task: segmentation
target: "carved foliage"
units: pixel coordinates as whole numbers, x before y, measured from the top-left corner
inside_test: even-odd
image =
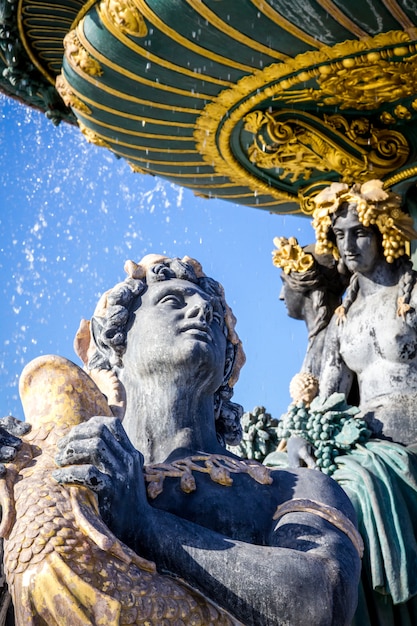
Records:
[[[97,60],[92,57],[89,53],[82,45],[75,30],[71,30],[64,38],[64,47],[67,58],[77,67],[83,72],[91,76],[101,76],[103,72],[100,65]]]
[[[327,172],[336,171],[344,182],[365,181],[375,177],[376,172],[381,175],[405,163],[409,152],[408,145],[405,139],[399,132],[376,128],[367,118],[357,118],[349,120],[341,115],[324,115],[323,119],[307,114],[294,114],[294,111],[282,110],[275,112],[254,111],[246,116],[244,129],[254,135],[252,144],[248,150],[249,159],[261,169],[279,168],[278,178],[282,179],[289,178],[293,183],[301,178],[308,180],[314,172]]]
[[[62,98],[65,104],[69,107],[77,110],[82,113],[87,114],[91,114],[91,109],[79,98],[75,95],[70,86],[68,82],[62,73],[57,77],[55,85],[58,92]]]

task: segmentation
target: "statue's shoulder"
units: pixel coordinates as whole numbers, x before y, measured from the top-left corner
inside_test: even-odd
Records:
[[[270,471],[275,483],[278,482],[283,501],[286,502],[302,500],[307,500],[322,505],[327,506],[340,511],[354,523],[356,523],[356,515],[349,499],[341,487],[332,479],[323,473],[313,469],[303,468],[277,468]]]

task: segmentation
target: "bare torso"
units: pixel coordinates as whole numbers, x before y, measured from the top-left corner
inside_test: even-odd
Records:
[[[370,426],[376,436],[391,439],[400,443],[409,444],[417,442],[417,420],[415,416],[415,409],[417,402],[417,333],[409,312],[406,321],[397,314],[397,303],[398,287],[395,285],[362,298],[360,293],[350,309],[343,324],[337,327],[340,357],[347,368],[357,375],[360,393],[360,407]]]

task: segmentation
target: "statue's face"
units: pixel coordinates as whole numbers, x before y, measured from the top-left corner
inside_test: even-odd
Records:
[[[287,309],[288,315],[292,318],[300,320],[304,319],[304,308],[305,296],[301,293],[291,288],[286,281],[284,275],[282,278],[282,286],[279,298],[284,301]]]
[[[379,250],[378,235],[372,228],[363,226],[360,221],[353,205],[349,205],[348,209],[336,218],[334,222],[333,229],[336,239],[336,243],[343,261],[349,271],[363,274],[367,274],[373,270],[378,260],[380,254]]]
[[[171,371],[181,377],[181,369],[195,372],[196,380],[201,376],[213,387],[213,392],[222,384],[224,372],[226,344],[224,315],[220,302],[206,293],[197,285],[181,279],[170,279],[164,281],[151,283],[142,297],[141,304],[136,312],[133,324],[127,335],[127,346],[123,361],[124,369],[129,368],[139,376],[153,374],[164,376],[166,372]]]

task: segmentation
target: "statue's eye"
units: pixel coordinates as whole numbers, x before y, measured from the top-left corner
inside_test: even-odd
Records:
[[[162,298],[159,302],[159,304],[168,304],[175,307],[179,307],[183,306],[183,300],[178,296],[174,294],[168,294]]]

